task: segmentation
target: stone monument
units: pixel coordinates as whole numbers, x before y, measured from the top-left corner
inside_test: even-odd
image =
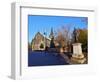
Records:
[[[85,62],[86,61],[86,57],[85,59],[83,52],[82,54],[82,47],[81,46],[82,44],[78,42],[78,38],[79,34],[78,30],[74,29],[73,36],[74,34],[74,43],[72,44],[73,46],[73,54],[71,58],[71,63],[74,64],[81,64]]]

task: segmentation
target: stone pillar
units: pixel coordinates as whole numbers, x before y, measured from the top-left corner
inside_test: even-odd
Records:
[[[77,56],[82,55],[82,52],[81,43],[74,43],[73,46],[73,55],[71,56],[76,56],[79,57]]]
[[[73,54],[71,60],[72,64],[80,64],[85,62],[86,60],[86,58],[84,58],[84,54],[82,53],[82,49],[81,45],[83,44],[79,43],[74,43],[73,46]]]

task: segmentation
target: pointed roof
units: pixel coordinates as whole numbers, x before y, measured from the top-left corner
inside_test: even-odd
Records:
[[[35,35],[35,36],[32,40],[32,43],[37,35],[41,35],[39,36],[44,37],[49,40],[52,40],[39,32],[38,31]]]

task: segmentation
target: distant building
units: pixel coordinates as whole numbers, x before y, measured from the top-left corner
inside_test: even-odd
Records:
[[[48,38],[39,32],[37,32],[37,33],[33,39],[32,40],[31,44],[32,50],[44,50],[46,46],[47,47],[50,47],[50,43],[51,39],[49,38]]]

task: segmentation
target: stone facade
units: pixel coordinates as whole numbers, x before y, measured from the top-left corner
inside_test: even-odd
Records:
[[[50,47],[50,40],[51,42],[50,38],[48,38],[43,35],[39,32],[38,32],[33,39],[31,43],[32,50],[44,50],[46,46],[47,47]],[[42,43],[42,47],[41,49],[41,45]]]

